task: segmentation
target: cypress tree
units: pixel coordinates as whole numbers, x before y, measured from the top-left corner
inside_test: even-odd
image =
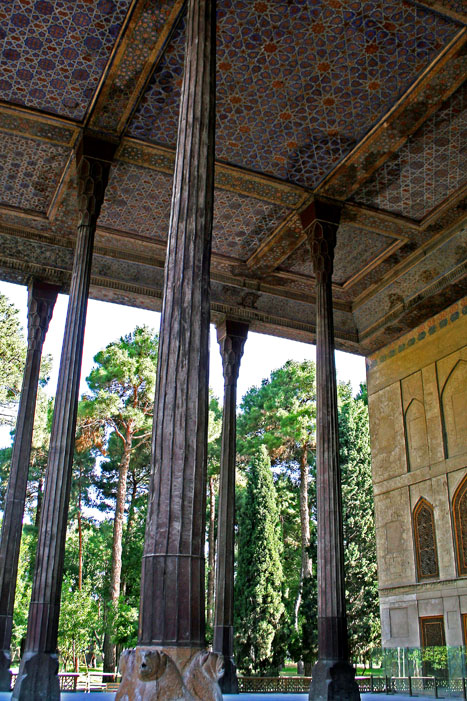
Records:
[[[282,545],[276,496],[269,458],[265,447],[261,446],[259,453],[252,461],[248,470],[245,500],[239,516],[238,566],[235,587],[236,662],[239,668],[247,674],[264,674],[273,663],[273,641],[283,611],[282,594],[283,575],[281,561]]]

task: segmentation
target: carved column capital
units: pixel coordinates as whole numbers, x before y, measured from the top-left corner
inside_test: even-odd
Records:
[[[333,271],[334,250],[336,243],[336,235],[339,225],[342,206],[338,203],[323,201],[315,199],[300,215],[303,227],[308,237],[315,276],[318,282],[323,282],[331,279]]]
[[[238,378],[240,364],[248,332],[249,325],[245,323],[228,320],[226,319],[217,326],[217,339],[219,344],[222,359],[224,379],[224,384],[235,384]]]
[[[41,350],[53,311],[56,299],[60,288],[58,286],[52,285],[33,279],[29,284],[28,293],[28,351]]]
[[[78,207],[80,215],[79,226],[88,226],[95,227],[104,198],[110,170],[117,144],[113,142],[109,142],[84,133],[76,149],[76,159],[78,190]]]

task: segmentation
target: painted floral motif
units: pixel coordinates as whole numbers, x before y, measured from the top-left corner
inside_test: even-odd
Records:
[[[467,167],[467,86],[463,85],[419,130],[413,134],[396,154],[386,161],[355,195],[355,200],[379,208],[420,220],[442,201],[461,186],[466,181]]]
[[[49,206],[65,165],[72,149],[63,146],[20,136],[5,132],[0,132],[0,151],[2,155],[0,162],[0,203],[6,205],[45,214]]]
[[[0,91],[3,100],[79,120],[83,118],[105,68],[129,6],[131,0],[97,0],[91,3],[84,0],[3,0],[0,4],[0,38],[2,45],[0,56]]]
[[[303,186],[314,187],[384,114],[458,31],[458,24],[415,4],[393,0],[373,0],[366,2],[351,0],[300,0],[290,3],[285,0],[219,0],[218,18],[217,77],[217,123],[216,156],[221,160],[275,176]],[[185,26],[182,19],[157,69],[129,129],[132,135],[152,142],[171,146],[175,145],[183,62]]]

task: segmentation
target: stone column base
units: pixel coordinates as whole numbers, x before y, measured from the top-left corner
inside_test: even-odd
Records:
[[[58,675],[58,658],[57,654],[47,653],[41,653],[40,652],[25,652],[22,658],[17,679],[15,685],[12,696],[12,700],[25,701],[60,701],[60,689]]]
[[[0,650],[0,692],[9,692],[11,689],[11,673],[10,669],[11,659],[11,655],[9,650]]]
[[[224,657],[224,671],[218,683],[223,694],[239,694],[239,689],[236,668],[233,658]]]
[[[122,679],[115,701],[187,701],[222,701],[222,695],[218,682],[219,678],[222,674],[222,655],[197,648],[146,646],[139,646],[134,649],[124,651],[121,656],[119,669]]]
[[[355,679],[355,669],[347,662],[331,660],[319,660],[313,667],[312,679],[309,696],[309,701],[360,701],[360,693],[358,685]]]

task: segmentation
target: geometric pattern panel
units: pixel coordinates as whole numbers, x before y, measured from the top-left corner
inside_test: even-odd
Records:
[[[166,241],[168,233],[172,192],[172,176],[150,169],[119,161],[113,164],[98,224],[103,227],[133,233],[160,241]],[[290,212],[287,208],[221,189],[215,189],[214,200],[213,239],[213,252],[245,260]]]
[[[459,30],[459,25],[416,4],[394,0],[342,1],[330,3],[314,0],[290,3],[286,0],[218,0],[216,157],[230,163],[272,175],[303,186],[314,187],[332,168],[385,113]],[[130,126],[130,135],[155,143],[175,146],[183,65],[185,24],[182,20],[155,72]]]
[[[333,282],[342,285],[393,244],[395,240],[391,237],[361,229],[349,223],[340,224],[337,234],[337,241],[334,260]],[[281,270],[294,272],[309,276],[314,276],[310,250],[308,242],[304,242],[281,265]]]
[[[271,235],[280,223],[290,213],[286,208],[225,190],[216,189],[214,196],[213,239],[213,252],[227,256],[245,260],[257,249],[264,239]]]
[[[378,208],[420,220],[448,196],[462,186],[467,176],[467,84],[457,90],[444,104],[440,110],[433,115],[412,135],[398,152],[384,163],[354,196],[356,201]]]
[[[79,120],[83,118],[109,57],[130,4],[130,0],[42,0],[3,0],[0,4],[0,40],[3,46],[0,56],[0,92],[3,100]]]
[[[173,177],[170,175],[118,161],[112,166],[98,225],[116,230],[138,234],[161,241],[166,241],[168,233]]]
[[[33,211],[44,214],[46,213],[59,182],[70,153],[70,147],[54,144],[16,135],[10,133],[0,132],[0,152],[2,156],[0,162],[0,204]]]

